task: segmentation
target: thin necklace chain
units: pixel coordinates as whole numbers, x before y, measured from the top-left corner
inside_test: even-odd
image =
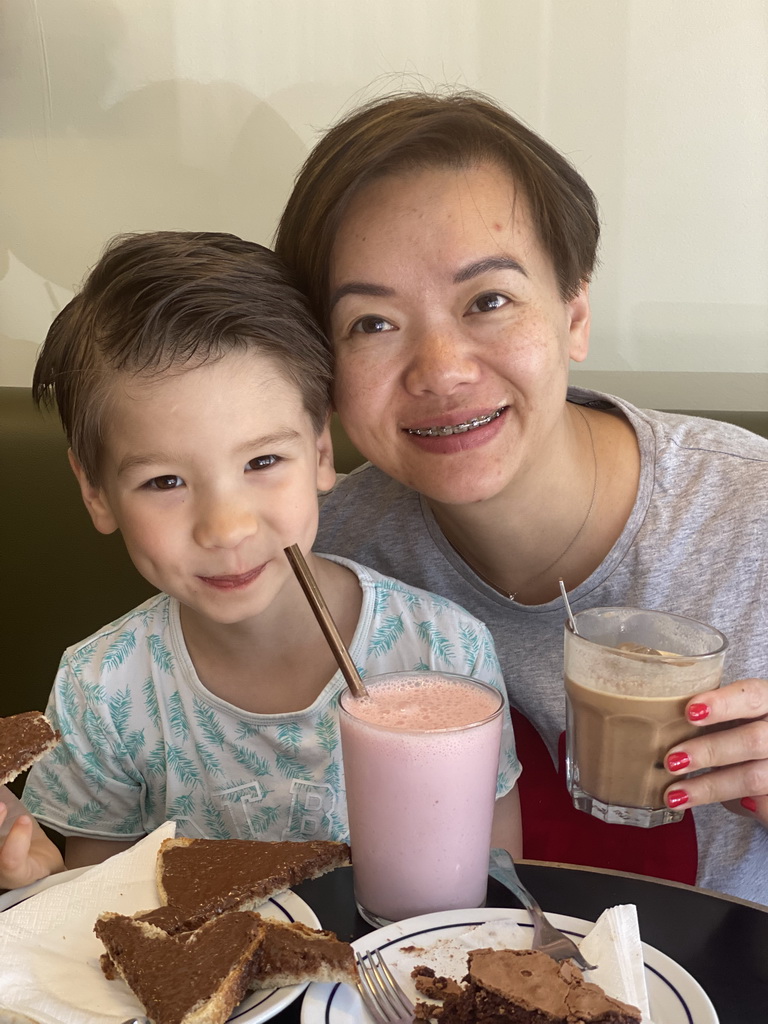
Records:
[[[581,409],[579,405],[574,405],[585,424],[587,428],[589,436],[593,462],[593,485],[588,509],[577,531],[567,545],[554,560],[544,568],[528,579],[512,593],[500,587],[485,575],[453,542],[448,541],[454,549],[484,583],[511,601],[515,600],[517,594],[524,590],[531,584],[550,571],[568,554],[584,530],[591,516],[595,503],[598,479],[598,465],[592,428],[589,420]]]

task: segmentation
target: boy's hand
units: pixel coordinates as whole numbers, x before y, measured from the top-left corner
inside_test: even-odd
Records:
[[[24,814],[15,821],[4,840],[0,840],[0,888],[19,888],[64,869],[64,862],[58,850],[29,815]],[[0,827],[2,827],[8,812],[6,805],[0,801]]]

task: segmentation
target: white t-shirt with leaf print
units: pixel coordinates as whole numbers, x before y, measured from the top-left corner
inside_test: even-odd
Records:
[[[349,839],[336,704],[346,684],[338,671],[309,708],[283,714],[257,714],[240,709],[209,692],[198,679],[185,645],[176,600],[161,593],[64,653],[46,713],[63,735],[59,745],[32,769],[23,795],[27,808],[41,821],[65,835],[127,840],[144,836],[166,820],[177,820],[177,835],[270,840]],[[405,669],[431,669],[472,676],[494,685],[505,697],[505,718],[496,795],[510,791],[520,773],[502,676],[490,635],[484,624],[452,602],[377,573],[347,559],[329,556],[357,574],[363,594],[362,610],[349,653],[363,676]]]

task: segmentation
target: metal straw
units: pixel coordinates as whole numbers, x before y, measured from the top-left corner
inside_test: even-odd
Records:
[[[354,697],[367,697],[367,691],[343,641],[333,618],[314,577],[311,572],[298,545],[294,544],[284,549],[286,555],[332,650],[341,671]]]
[[[559,585],[569,621],[572,629],[575,635],[580,635],[578,631],[572,611],[569,602],[565,585],[563,579],[559,577]]]

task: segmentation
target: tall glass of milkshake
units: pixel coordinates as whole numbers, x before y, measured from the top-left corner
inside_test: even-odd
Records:
[[[579,612],[565,625],[564,670],[566,701],[566,780],[575,807],[607,822],[651,827],[680,820],[685,812],[665,807],[662,795],[672,780],[663,763],[667,750],[702,731],[685,719],[684,710],[691,695],[720,686],[727,639],[716,629],[691,619],[664,612],[622,607],[599,607]]]
[[[482,906],[486,897],[489,854],[501,739],[503,701],[499,690],[469,677],[414,670],[365,678],[368,697],[357,698],[347,691],[340,698],[340,724],[356,902],[361,915],[375,927],[427,912]]]

